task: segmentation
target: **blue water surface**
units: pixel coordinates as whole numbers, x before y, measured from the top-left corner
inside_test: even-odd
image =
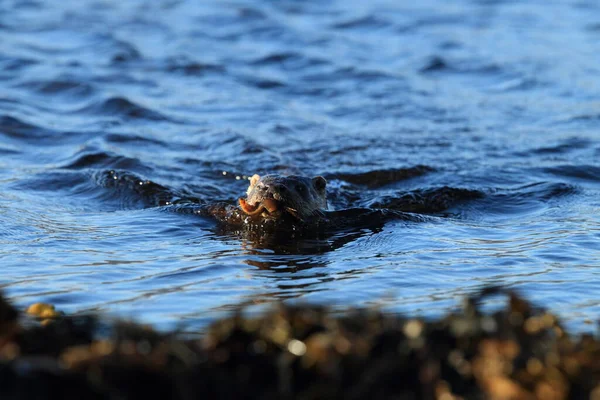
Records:
[[[20,307],[36,301],[49,301],[65,312],[95,310],[168,328],[181,325],[195,330],[243,305],[258,309],[279,300],[325,304],[341,310],[352,305],[433,317],[457,306],[461,297],[489,284],[505,285],[559,314],[573,330],[589,332],[600,317],[600,8],[596,1],[427,0],[416,4],[389,0],[373,1],[118,1],[112,0],[55,2],[4,0],[0,7],[0,286]],[[255,173],[296,173],[328,176],[331,208],[348,206],[352,192],[363,206],[382,198],[443,187],[477,190],[484,195],[430,214],[424,222],[391,221],[375,229],[344,232],[319,240],[298,240],[283,247],[266,244],[223,229],[209,219],[149,205],[133,193],[102,184],[108,170],[136,176],[208,202],[222,200],[233,202],[246,191],[247,177]],[[382,170],[408,169],[425,165],[429,173],[376,186],[352,183],[339,177]]]

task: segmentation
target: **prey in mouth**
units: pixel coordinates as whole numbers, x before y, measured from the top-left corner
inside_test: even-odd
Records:
[[[251,178],[246,198],[239,198],[240,209],[248,216],[277,219],[285,215],[289,215],[300,221],[304,221],[314,215],[320,215],[322,210],[327,209],[326,190],[326,180],[320,176],[312,178],[294,175],[287,176],[275,175],[266,175],[262,177],[256,174]]]

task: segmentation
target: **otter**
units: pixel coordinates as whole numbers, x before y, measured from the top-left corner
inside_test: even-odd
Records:
[[[260,216],[264,218],[278,218],[286,213],[303,223],[314,216],[322,216],[327,207],[326,179],[321,176],[311,178],[295,175],[286,176],[274,175],[259,176],[255,173],[250,180],[246,199],[242,198],[238,200],[240,208],[247,216]]]
[[[273,174],[262,176],[256,174],[251,177],[245,198],[238,198],[238,207],[227,203],[215,203],[198,208],[193,212],[199,215],[212,217],[229,227],[242,227],[246,230],[264,232],[275,230],[294,230],[297,234],[302,231],[303,234],[331,232],[347,229],[357,229],[375,226],[380,226],[389,220],[398,219],[409,221],[421,221],[423,217],[395,210],[356,207],[334,211],[328,210],[327,193],[327,181],[323,176],[309,177],[294,175],[285,176]]]
[[[411,222],[426,221],[436,217],[429,217],[423,214],[439,212],[461,201],[483,197],[481,192],[463,189],[456,189],[445,187],[420,191],[413,191],[400,196],[379,196],[377,200],[357,204],[352,195],[348,196],[351,203],[336,210],[329,210],[327,198],[327,181],[323,176],[309,177],[294,175],[285,176],[272,174],[263,176],[256,175],[252,176],[244,198],[238,198],[235,205],[230,201],[218,201],[195,198],[126,172],[106,171],[97,176],[99,183],[103,186],[130,190],[138,194],[140,199],[149,207],[159,206],[176,212],[192,214],[213,219],[227,232],[252,232],[259,233],[285,230],[293,231],[295,235],[310,235],[314,233],[337,233],[341,230],[359,230],[365,228],[380,228],[389,220],[402,220]],[[378,176],[368,178],[373,180]]]

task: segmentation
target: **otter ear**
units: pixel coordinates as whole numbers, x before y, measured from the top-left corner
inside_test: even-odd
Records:
[[[327,181],[322,176],[318,176],[311,179],[314,187],[318,190],[324,190],[326,187]]]

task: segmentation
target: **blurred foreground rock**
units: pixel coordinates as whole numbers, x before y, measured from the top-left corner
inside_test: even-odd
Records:
[[[364,310],[357,310],[334,316],[324,308],[283,306],[256,319],[237,315],[218,321],[198,340],[187,339],[175,333],[163,334],[146,327],[129,323],[107,324],[95,316],[67,316],[46,312],[46,306],[33,306],[37,316],[52,315],[42,323],[27,321],[4,299],[0,299],[0,399],[300,399],[589,399],[600,400],[600,340],[590,335],[570,337],[552,314],[533,306],[515,294],[498,288],[488,288],[465,302],[464,310],[435,321],[426,321]],[[492,314],[481,313],[479,303],[488,295],[507,294],[507,306]]]

